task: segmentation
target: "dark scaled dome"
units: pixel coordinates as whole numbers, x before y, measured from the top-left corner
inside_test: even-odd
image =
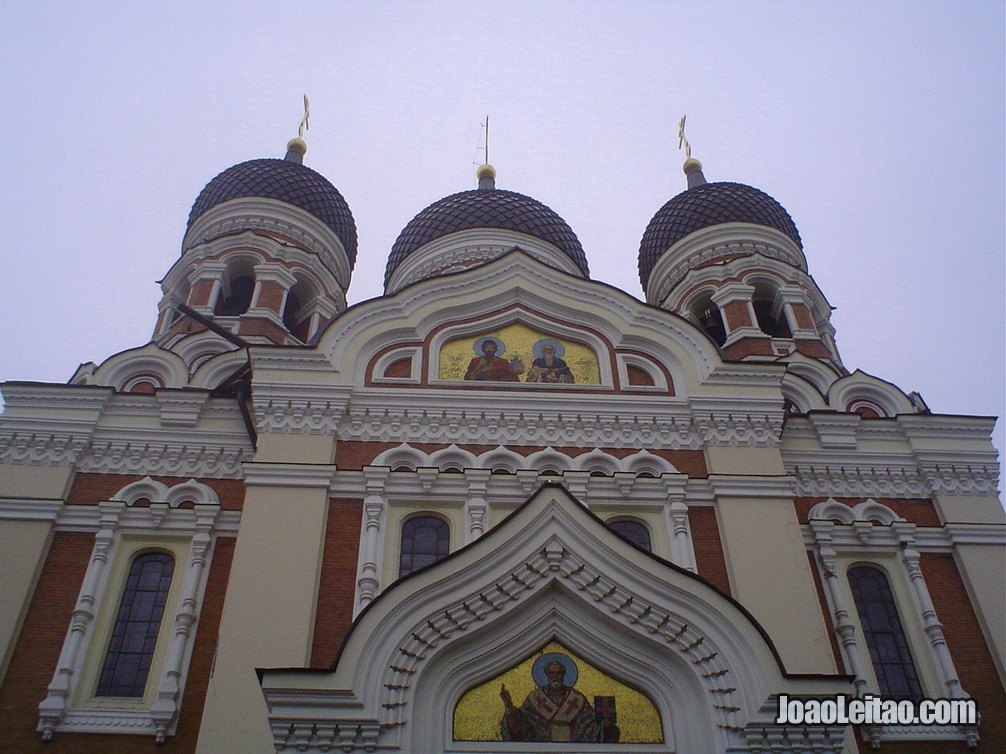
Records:
[[[535,237],[554,245],[573,261],[586,278],[589,274],[588,264],[580,242],[567,223],[552,210],[537,200],[519,193],[492,188],[481,188],[450,195],[430,205],[415,216],[402,231],[393,246],[386,268],[385,281],[386,286],[394,271],[403,260],[423,245],[454,232],[478,228],[491,228],[511,230]]]
[[[702,183],[671,198],[654,216],[642,236],[638,258],[639,275],[645,291],[651,271],[663,253],[672,245],[697,230],[724,223],[739,222],[766,226],[782,232],[802,249],[802,242],[795,224],[786,210],[772,197],[756,188],[747,185],[729,182]]]
[[[295,206],[313,215],[334,231],[342,243],[352,270],[357,254],[357,231],[350,208],[339,191],[321,174],[297,162],[285,159],[258,159],[237,164],[223,171],[208,183],[200,193],[192,207],[186,227],[191,227],[196,220],[214,206],[232,199],[249,197],[273,199]]]

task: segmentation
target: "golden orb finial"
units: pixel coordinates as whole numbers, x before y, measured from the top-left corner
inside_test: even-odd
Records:
[[[476,170],[476,174],[478,181],[478,189],[495,189],[495,180],[497,173],[495,169],[492,165],[485,163]]]

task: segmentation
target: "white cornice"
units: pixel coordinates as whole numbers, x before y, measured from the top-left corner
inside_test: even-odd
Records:
[[[15,521],[54,521],[58,519],[65,507],[65,503],[60,500],[47,500],[37,499],[29,500],[9,498],[0,498],[0,520]]]
[[[745,497],[779,499],[792,499],[794,490],[794,480],[789,476],[767,476],[711,474],[708,478],[708,483],[714,497]]]
[[[782,423],[781,408],[750,413],[739,406],[714,411],[702,410],[690,411],[686,402],[617,396],[577,395],[578,400],[562,400],[554,393],[516,396],[498,391],[476,393],[477,401],[471,408],[459,408],[458,393],[426,391],[409,394],[408,400],[396,400],[375,390],[353,398],[345,418],[337,424],[339,440],[506,445],[548,445],[559,447],[699,448],[706,445],[743,446],[777,446]]]
[[[166,504],[152,504],[148,507],[127,507],[119,514],[117,528],[123,534],[157,534],[163,536],[191,537],[198,527],[204,509],[216,512],[212,530],[216,535],[226,537],[237,537],[241,515],[240,511],[229,511],[219,510],[219,506],[197,505],[195,509],[187,508],[171,508]],[[101,526],[101,511],[98,505],[66,505],[56,523],[56,530],[63,532],[96,532]]]
[[[252,485],[290,487],[329,488],[336,470],[335,465],[318,465],[295,463],[282,463],[246,462],[243,466],[245,474],[244,479],[246,485]]]
[[[808,549],[818,542],[822,532],[826,532],[828,545],[838,552],[874,552],[879,550],[898,551],[904,544],[904,537],[895,526],[861,521],[853,524],[841,524],[829,521],[822,529],[820,522],[802,526],[803,540]],[[939,527],[914,527],[911,532],[912,547],[921,552],[952,552],[956,546],[969,545],[988,545],[1006,547],[1006,526],[991,524],[947,524]],[[815,534],[815,526],[820,527]]]

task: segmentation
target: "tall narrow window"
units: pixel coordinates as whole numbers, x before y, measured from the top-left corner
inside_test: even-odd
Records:
[[[635,521],[627,520],[616,520],[608,524],[610,528],[639,548],[647,552],[652,552],[649,532],[645,525]]]
[[[449,550],[449,526],[444,520],[431,516],[418,516],[407,520],[402,527],[402,533],[399,576],[404,576],[416,570],[436,562],[446,556]]]
[[[143,697],[173,572],[174,559],[166,553],[154,552],[138,555],[131,564],[95,696],[104,697]]]
[[[876,568],[868,566],[858,566],[849,569],[848,578],[881,695],[894,698],[920,700],[923,694],[916,670],[888,580],[884,573]]]

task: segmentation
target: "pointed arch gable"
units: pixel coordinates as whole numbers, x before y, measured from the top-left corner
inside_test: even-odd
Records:
[[[609,285],[564,275],[517,250],[477,269],[422,281],[386,297],[360,302],[339,315],[340,327],[328,327],[318,338],[317,347],[334,368],[358,384],[368,384],[368,368],[389,348],[421,345],[448,325],[460,327],[443,335],[477,334],[483,323],[500,316],[499,322],[520,320],[528,325],[556,329],[565,337],[593,348],[601,358],[611,348],[639,350],[667,370],[677,397],[685,397],[722,363],[716,348],[689,323],[676,315],[642,303]],[[602,385],[612,386],[616,369],[609,357],[602,358]],[[435,354],[437,343],[431,343],[428,352]],[[423,373],[429,375],[429,353]],[[517,306],[522,314],[510,313]]]
[[[472,744],[453,741],[450,716],[459,697],[473,684],[489,678],[550,639],[558,638],[590,663],[648,693],[657,705],[668,737],[652,751],[745,751],[745,728],[771,726],[774,709],[769,700],[774,693],[832,694],[850,691],[846,676],[787,677],[767,636],[744,609],[702,579],[640,551],[622,540],[559,486],[546,486],[485,536],[437,564],[393,586],[359,615],[331,673],[275,669],[261,673],[277,747],[321,752],[328,731],[352,751],[370,746],[394,747],[403,752],[476,751]],[[618,751],[618,744],[595,744],[585,751]],[[494,744],[496,750],[532,751],[509,744]]]

